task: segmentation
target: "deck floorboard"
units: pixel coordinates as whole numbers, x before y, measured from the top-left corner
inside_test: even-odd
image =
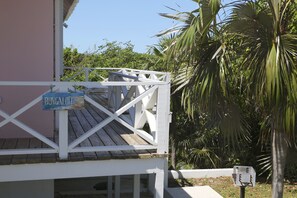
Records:
[[[69,119],[73,127],[74,132],[75,132],[76,135],[77,133],[77,137],[83,136],[85,132],[83,128],[82,127],[81,123],[79,121],[80,118],[76,117],[75,112],[73,111],[69,111]],[[83,152],[83,155],[86,160],[98,159],[97,158],[96,153],[94,152]],[[92,147],[92,145],[88,138],[82,142],[80,144],[81,147]]]
[[[128,145],[128,143],[117,133],[109,126],[112,125],[112,122],[109,124],[102,128],[105,132],[104,134],[108,135],[110,138],[114,143],[113,145],[109,145],[109,146],[118,145]],[[96,120],[99,122],[101,122],[107,118],[107,116],[103,116],[105,115],[99,111],[99,110],[94,107],[90,105],[88,109],[91,111],[93,110],[93,115],[96,115]],[[128,156],[135,156],[138,155],[134,152],[136,151],[123,151],[123,155],[126,154]]]
[[[97,125],[99,123],[95,123],[94,121],[93,125],[91,125],[89,120],[92,120],[92,117],[90,116],[89,115],[88,120],[82,112],[82,110],[76,110],[75,113],[78,119],[79,120],[84,131],[84,133],[88,131]],[[89,141],[90,142],[92,146],[104,146],[104,144],[98,136],[97,133],[96,133],[89,137],[87,141]],[[109,152],[96,152],[97,157],[110,156]]]
[[[1,150],[2,149],[14,149],[16,148],[17,140],[18,139],[5,139],[4,144],[3,142]],[[2,165],[11,164],[12,160],[13,155],[12,157],[12,155],[7,155],[5,156],[0,156],[0,165]]]
[[[29,138],[25,138],[23,139],[17,139],[16,149],[17,147],[17,149],[28,148],[29,146],[30,139]],[[27,157],[27,155],[14,155],[12,158],[12,164],[21,164],[26,163]]]

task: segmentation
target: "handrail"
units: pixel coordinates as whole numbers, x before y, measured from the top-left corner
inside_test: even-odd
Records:
[[[94,87],[98,87],[99,88],[103,86],[123,86],[123,83],[117,81],[101,82],[68,82],[46,81],[48,82],[42,81],[0,81],[0,86],[47,86],[52,87],[50,86],[65,87],[74,87],[78,86],[89,87],[87,86]],[[129,86],[148,85],[162,85],[167,84],[166,82],[156,81],[141,81],[137,82],[133,81],[134,82],[125,82],[125,85]]]
[[[154,71],[146,70],[137,69],[127,68],[112,68],[96,67],[81,67],[75,66],[71,67],[67,66],[64,66],[64,69],[68,69],[73,70],[82,69],[97,70],[101,70],[112,71],[110,70],[120,71],[124,70],[128,71],[132,73],[138,74],[142,73],[149,74],[158,74],[163,75],[167,73],[165,72]]]
[[[74,70],[72,71],[78,70],[78,72],[73,74],[73,76],[65,80],[71,80],[83,73],[84,73],[85,81],[87,81],[88,82],[90,78],[89,79],[90,74],[94,71],[107,71],[111,73],[112,72],[117,72],[119,73],[128,75],[130,77],[134,76],[139,78],[139,81],[143,81],[145,78],[147,82],[148,80],[148,78],[144,75],[155,76],[152,80],[165,82],[169,82],[170,79],[168,78],[169,74],[170,73],[155,71],[151,71],[135,69],[127,68],[107,68],[93,67],[95,68],[87,67],[64,67],[64,70]],[[103,77],[99,75],[100,78],[104,79]],[[156,76],[158,75],[159,77]]]

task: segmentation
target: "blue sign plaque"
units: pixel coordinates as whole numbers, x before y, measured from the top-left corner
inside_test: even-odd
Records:
[[[50,92],[45,94],[44,94],[42,98],[43,98],[42,103],[43,110],[65,110],[76,109],[80,109],[84,107],[84,93],[80,92],[76,92],[72,93],[68,92]]]

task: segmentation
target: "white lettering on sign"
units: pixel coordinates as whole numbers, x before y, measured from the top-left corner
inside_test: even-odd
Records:
[[[52,105],[63,106],[67,106],[71,105],[75,103],[75,99],[73,97],[69,96],[67,97],[45,97],[44,100],[44,104],[47,105]]]

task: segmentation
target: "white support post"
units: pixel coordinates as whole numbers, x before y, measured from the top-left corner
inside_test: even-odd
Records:
[[[59,121],[58,126],[59,124],[59,158],[62,159],[67,159],[68,157],[68,110],[59,110],[58,113]],[[60,87],[60,91],[64,91],[68,89],[66,87],[62,87],[61,89]]]
[[[62,159],[67,159],[68,157],[68,111],[66,110],[60,110],[59,113],[59,158]]]
[[[107,198],[112,198],[113,191],[112,184],[113,180],[112,176],[108,176],[107,187]]]
[[[170,104],[170,85],[169,83],[164,85],[159,85],[158,91],[157,104],[157,109],[156,116],[157,121],[156,125],[156,141],[158,145],[157,152],[159,154],[167,154],[168,152],[169,138],[169,124]]]
[[[157,113],[156,117],[157,121],[156,134],[157,149],[157,153],[162,154],[168,154],[169,140],[169,132],[170,110],[170,76],[168,73],[167,76],[166,80],[167,84],[163,85],[160,85],[158,89],[157,106]],[[167,171],[168,167],[168,158],[165,158],[164,163],[163,170],[165,173],[165,175],[163,171],[163,187],[167,187],[168,185],[168,175]],[[158,175],[156,176],[156,180],[155,184],[160,179]],[[163,193],[162,196],[163,198]]]
[[[134,182],[133,189],[133,198],[140,198],[140,176],[141,175],[138,174],[134,175],[134,180],[133,184]]]
[[[120,176],[115,176],[115,198],[120,198]]]
[[[154,198],[163,198],[164,196],[164,173],[165,172],[161,171],[157,173],[156,172],[155,183],[155,191]]]

